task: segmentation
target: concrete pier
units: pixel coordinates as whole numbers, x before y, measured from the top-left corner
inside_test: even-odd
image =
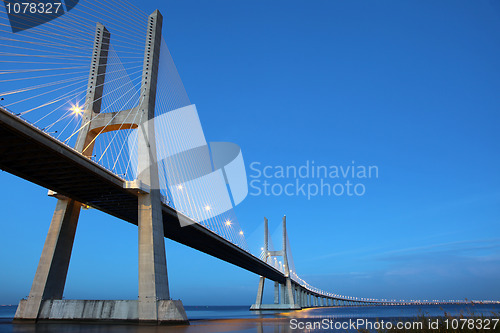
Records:
[[[119,111],[116,115],[122,122],[119,126],[108,120],[109,115],[100,113],[110,38],[110,34],[102,24],[97,24],[95,33],[92,58],[81,128],[76,141],[75,150],[90,158],[97,135],[102,132],[140,127],[138,135],[138,173],[137,183],[145,185],[150,191],[138,191],[138,203],[139,273],[138,300],[62,300],[81,204],[71,199],[61,197],[58,201],[28,299],[21,301],[15,315],[15,321],[64,320],[134,321],[160,324],[167,323],[189,323],[181,301],[170,300],[164,242],[163,217],[156,153],[154,118],[157,80],[161,42],[162,16],[158,10],[148,17],[141,88],[141,99],[136,109]],[[126,121],[129,114],[133,119],[140,112],[141,124]]]
[[[62,299],[65,284],[77,225],[80,212],[81,204],[68,198],[59,198],[52,219],[39,263],[28,299],[16,311],[15,319],[37,320],[44,299]],[[85,115],[100,112],[102,93],[110,38],[110,34],[102,24],[98,23],[96,26],[92,62],[93,66],[100,68],[97,72],[91,71],[89,75],[88,88],[85,101]],[[78,134],[75,149],[86,156],[91,156],[93,145],[88,130],[90,126],[86,125]]]
[[[36,320],[44,299],[62,299],[70,259],[80,210],[80,204],[72,200],[66,199],[59,199],[56,206],[39,263],[28,299],[23,302],[23,307],[19,306],[15,316],[18,319]]]
[[[62,321],[121,322],[143,322],[139,320],[138,309],[138,300],[42,300],[40,311],[37,317],[37,321],[49,321],[53,320]],[[180,301],[176,300],[160,300],[158,303],[158,324],[182,324],[189,321]],[[27,300],[22,300],[19,305],[16,315],[16,321],[20,321],[18,313],[26,312]]]
[[[274,286],[274,304],[279,304],[280,302],[280,296],[279,291],[280,285],[279,283],[275,281]]]
[[[349,300],[345,299],[341,296],[334,296],[313,290],[292,280],[289,268],[289,264],[287,254],[286,216],[284,216],[282,221],[283,225],[283,237],[282,250],[278,251],[270,251],[268,248],[269,239],[268,238],[268,220],[264,217],[264,230],[265,234],[264,241],[264,261],[267,263],[270,259],[273,264],[277,262],[275,257],[283,257],[283,266],[280,266],[283,270],[284,279],[272,278],[274,282],[274,304],[262,304],[264,286],[266,278],[260,275],[256,301],[251,307],[250,310],[293,310],[314,307],[349,306],[372,305],[380,305],[385,303],[377,302],[366,302],[359,300]]]
[[[286,233],[286,217],[283,217],[283,246],[281,251],[269,251],[268,244],[268,222],[267,218],[264,218],[264,231],[265,235],[264,240],[264,246],[265,262],[270,257],[282,256],[283,260],[283,263],[285,278],[284,284],[280,284],[278,281],[275,281],[274,290],[274,304],[262,304],[262,300],[265,281],[265,277],[261,276],[259,280],[258,292],[257,293],[256,303],[251,306],[250,310],[265,310],[278,309],[282,310],[286,309],[290,310],[301,309],[300,295],[297,288],[302,288],[291,280],[286,249],[287,238]],[[281,295],[279,292],[280,286],[281,285]]]
[[[138,197],[139,263],[139,287],[138,314],[139,320],[144,321],[160,322],[165,320],[180,321],[182,317],[162,318],[166,313],[162,313],[161,304],[168,304],[168,307],[180,307],[174,311],[167,311],[170,315],[184,312],[181,302],[174,303],[163,302],[170,299],[167,273],[161,200],[158,169],[156,158],[156,143],[154,125],[154,115],[156,96],[156,89],[161,41],[162,15],[156,10],[148,19],[148,29],[145,48],[141,92],[141,96],[146,96],[139,105],[138,112],[143,114],[142,121],[139,125],[138,140],[138,180],[150,188],[150,193],[140,193]]]

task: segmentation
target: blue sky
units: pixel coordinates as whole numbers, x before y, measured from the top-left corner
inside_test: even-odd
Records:
[[[158,8],[164,15],[163,33],[192,103],[196,104],[207,140],[239,143],[249,175],[252,161],[267,165],[299,166],[311,160],[318,165],[377,165],[380,176],[364,181],[366,192],[363,196],[317,196],[309,200],[303,196],[248,196],[236,211],[250,244],[261,239],[263,216],[269,217],[271,230],[278,236],[282,214],[288,215],[288,229],[295,265],[301,277],[321,289],[359,297],[409,299],[500,299],[500,180],[499,171],[500,39],[500,5],[494,1],[223,1],[140,1],[146,13]],[[90,209],[81,213],[66,290],[65,298],[137,298],[137,227]],[[2,172],[0,200],[2,208],[0,304],[14,304],[29,291],[55,204],[44,189]],[[258,277],[241,269],[167,240],[167,261],[172,298],[181,298],[186,305],[213,305],[251,304],[255,299]],[[291,179],[271,180],[283,184]]]

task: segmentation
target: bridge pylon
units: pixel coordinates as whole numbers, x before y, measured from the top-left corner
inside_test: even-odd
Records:
[[[92,57],[81,126],[74,149],[91,159],[95,141],[99,134],[111,131],[138,128],[138,165],[137,180],[127,183],[127,189],[138,192],[139,283],[137,300],[62,300],[78,220],[82,204],[70,198],[55,194],[58,199],[29,296],[26,300],[21,300],[15,315],[15,320],[31,321],[46,320],[117,320],[159,323],[171,322],[188,323],[187,317],[181,301],[170,299],[168,282],[158,167],[156,161],[156,149],[154,123],[154,116],[159,59],[161,44],[162,16],[157,9],[148,18],[140,97],[137,106],[133,109],[110,113],[101,113],[101,107],[110,39],[110,32],[99,22],[96,26]]]
[[[274,304],[262,304],[264,290],[265,278],[264,276],[260,276],[259,284],[257,294],[256,302],[251,306],[250,310],[271,310],[275,309],[292,310],[297,310],[306,306],[305,301],[305,290],[291,279],[287,253],[287,243],[286,220],[286,216],[284,216],[282,220],[283,236],[283,246],[281,251],[269,251],[269,245],[268,222],[267,218],[264,218],[264,231],[265,235],[264,240],[264,260],[267,262],[270,257],[282,257],[285,280],[280,283],[279,281],[275,281],[274,286]],[[280,285],[281,287],[281,294],[280,291]]]

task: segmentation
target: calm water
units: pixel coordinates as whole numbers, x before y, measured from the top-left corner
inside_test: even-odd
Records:
[[[332,322],[338,324],[352,322],[360,318],[372,323],[378,320],[391,321],[401,320],[410,322],[414,317],[424,314],[430,317],[442,317],[445,311],[452,315],[468,314],[483,315],[488,317],[499,318],[500,305],[447,305],[443,306],[360,307],[339,308],[318,308],[287,312],[277,312],[271,311],[259,312],[249,311],[249,306],[185,306],[186,311],[191,323],[191,326],[151,326],[104,324],[68,324],[64,323],[52,324],[43,323],[35,325],[31,324],[12,324],[11,321],[15,313],[16,306],[0,306],[0,332],[31,333],[39,333],[54,332],[58,333],[73,332],[81,332],[102,333],[106,332],[143,333],[158,333],[163,332],[170,333],[249,332],[267,333],[296,332],[357,332],[352,329],[335,329]],[[332,320],[329,327],[306,330],[300,328],[299,323],[313,325],[316,321],[317,325],[325,319]]]

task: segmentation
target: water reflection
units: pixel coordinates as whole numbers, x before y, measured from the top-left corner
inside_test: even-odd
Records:
[[[119,324],[85,324],[63,323],[14,324],[12,324],[12,333],[19,333],[95,333],[195,333],[228,332],[238,332],[277,333],[285,333],[292,332],[289,324],[289,320],[285,319],[271,318],[263,318],[259,319],[248,319],[206,320],[192,321],[190,326],[156,326],[129,324],[125,325]]]
[[[359,318],[364,318],[371,322],[375,322],[379,319],[394,321],[403,319],[410,320],[420,315],[431,317],[443,316],[445,311],[453,316],[474,314],[498,318],[500,311],[500,305],[464,305],[459,306],[432,306],[354,307],[345,307],[315,308],[286,312],[264,311],[259,312],[249,311],[247,307],[186,307],[191,325],[164,326],[112,323],[75,323],[71,322],[26,324],[14,324],[10,321],[15,312],[15,306],[3,315],[0,311],[0,333],[78,333],[82,332],[99,333],[193,333],[229,332],[252,333],[321,332],[357,332],[357,330],[349,329],[334,330],[330,328],[294,329],[292,322],[304,324],[309,323],[332,322],[336,324],[349,322]]]

